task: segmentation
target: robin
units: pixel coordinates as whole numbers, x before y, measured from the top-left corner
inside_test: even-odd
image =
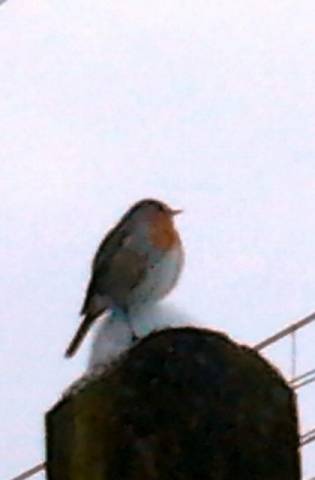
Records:
[[[174,226],[174,217],[182,211],[172,209],[164,203],[153,199],[145,199],[132,206],[113,229],[105,236],[98,249],[92,263],[92,272],[82,309],[80,313],[83,319],[65,354],[66,358],[74,355],[95,319],[106,312],[117,308],[123,311],[127,320],[129,310],[135,311],[164,297],[176,284],[183,265],[184,255],[179,235]]]

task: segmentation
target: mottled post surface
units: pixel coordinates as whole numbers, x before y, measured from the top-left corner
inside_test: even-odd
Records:
[[[193,328],[176,328],[154,333],[145,338],[98,378],[90,381],[79,391],[58,403],[46,416],[48,480],[300,480],[300,467],[295,395],[280,375],[256,352],[246,347],[239,346],[223,335],[215,332]]]

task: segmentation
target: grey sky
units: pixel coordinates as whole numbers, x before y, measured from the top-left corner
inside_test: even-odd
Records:
[[[225,331],[238,340],[252,344],[315,309],[314,257],[315,215],[315,77],[315,2],[239,0],[233,1],[111,1],[107,2],[10,0],[0,6],[0,112],[1,265],[2,276],[0,376],[3,406],[0,477],[7,478],[42,459],[43,453],[43,414],[56,400],[62,390],[84,370],[90,342],[73,361],[65,361],[61,356],[78,322],[78,314],[89,272],[89,262],[102,235],[132,202],[146,196],[158,197],[186,211],[178,223],[186,245],[187,260],[185,274],[170,300],[199,323]],[[314,330],[303,337],[299,355],[299,369],[314,366]],[[307,427],[315,425],[314,391],[302,402]],[[306,473],[315,475],[315,463],[308,452]],[[287,356],[282,349],[276,360],[285,367]]]

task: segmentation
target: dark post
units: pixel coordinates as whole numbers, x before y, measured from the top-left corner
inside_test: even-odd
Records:
[[[91,379],[79,390],[57,404],[47,415],[47,468],[49,480],[300,480],[300,465],[295,395],[279,373],[254,350],[236,344],[220,333],[192,328],[167,329],[149,335],[97,378]]]

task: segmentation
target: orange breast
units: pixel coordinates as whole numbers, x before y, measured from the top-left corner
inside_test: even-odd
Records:
[[[152,245],[162,250],[167,250],[174,247],[180,241],[178,234],[173,225],[173,221],[169,217],[164,214],[157,213],[154,218],[151,222],[150,227],[150,240]]]

